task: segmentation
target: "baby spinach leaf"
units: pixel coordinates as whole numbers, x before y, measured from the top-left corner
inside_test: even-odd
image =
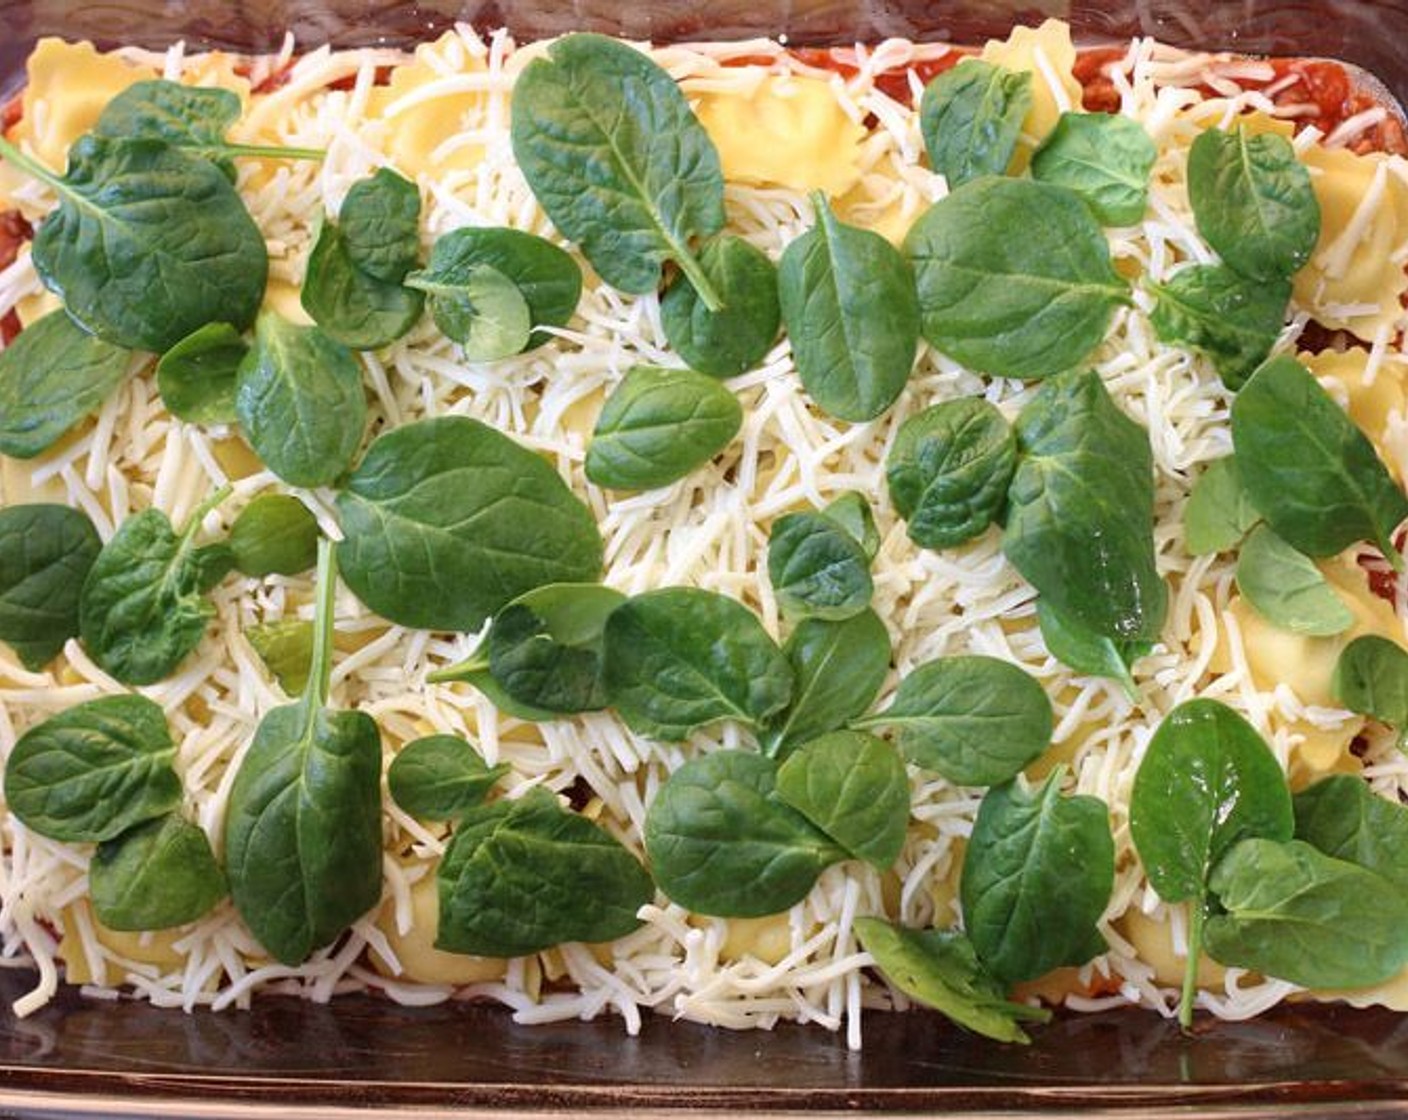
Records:
[[[1400,802],[1377,795],[1364,778],[1353,774],[1335,774],[1311,785],[1293,797],[1296,839],[1304,841],[1326,855],[1358,865],[1383,877],[1401,894],[1408,889],[1408,811]]]
[[[1019,1022],[1048,1022],[1052,1014],[1048,1010],[1006,1000],[1004,987],[983,968],[970,941],[961,931],[917,930],[869,917],[858,917],[854,925],[862,945],[891,984],[911,998],[934,1009],[963,1028],[1001,1042],[1030,1043]]]
[[[1159,637],[1167,605],[1167,590],[1156,569],[1153,536],[1154,468],[1147,433],[1118,408],[1095,372],[1070,372],[1046,382],[1019,414],[1016,427],[1021,457],[1009,491],[1003,550],[1011,564],[1073,625],[1118,642],[1156,641]]]
[[[43,283],[63,299],[67,311],[82,326],[112,345],[161,353],[206,323],[225,320],[241,330],[252,322],[263,298],[269,262],[263,237],[225,175],[213,165],[156,141],[107,139],[86,135],[71,148],[67,175],[60,178],[0,138],[0,155],[56,192],[60,205],[43,221],[33,240],[32,261]]]
[[[259,578],[272,574],[296,575],[311,569],[316,562],[319,531],[316,518],[298,498],[284,494],[264,494],[255,498],[241,510],[230,529],[228,540],[234,566],[244,575]]]
[[[398,285],[416,265],[419,251],[420,194],[417,185],[387,167],[381,167],[371,176],[351,185],[339,212],[338,224],[351,262],[358,269],[374,279]]]
[[[572,34],[550,44],[546,57],[533,60],[517,78],[512,101],[511,134],[514,156],[532,191],[556,227],[577,244],[605,282],[627,293],[642,294],[659,288],[663,260],[672,259],[685,273],[707,307],[718,311],[723,301],[690,252],[689,239],[716,234],[724,225],[723,180],[717,151],[672,77],[642,52],[599,34]]]
[[[162,930],[186,924],[201,918],[228,894],[226,882],[204,831],[175,812],[134,827],[99,845],[88,868],[93,915],[108,929],[124,931]]]
[[[932,79],[925,88],[920,103],[920,126],[932,169],[946,177],[950,191],[980,176],[1004,174],[1009,166],[1032,102],[1032,75],[1024,71],[1016,72],[972,57]]]
[[[174,417],[194,423],[229,423],[238,419],[235,403],[238,370],[249,349],[241,334],[231,324],[215,322],[204,325],[166,351],[159,360],[156,369],[157,386],[164,405]]]
[[[0,639],[11,646],[27,669],[39,671],[61,651],[67,639],[79,633],[79,592],[102,546],[91,520],[82,512],[57,504],[22,504],[0,509]]]
[[[235,775],[225,819],[224,844],[230,888],[240,916],[266,950],[283,964],[298,965],[379,901],[382,886],[381,745],[377,723],[363,711],[337,711],[327,706],[332,654],[336,576],[335,544],[325,539],[319,542],[316,619],[308,688],[300,700],[265,714]]]
[[[1135,684],[1130,670],[1134,662],[1151,652],[1152,642],[1117,642],[1107,637],[1090,632],[1062,615],[1043,598],[1037,600],[1037,617],[1040,631],[1049,653],[1059,661],[1076,672],[1119,681],[1128,697],[1134,699],[1136,695]]]
[[[700,727],[722,719],[735,719],[755,728],[786,706],[793,693],[793,674],[785,658],[750,610],[726,596],[694,588],[663,588],[629,599],[608,617],[605,629],[605,679],[610,702],[630,728],[640,734],[667,741],[681,741]]]
[[[1196,699],[1177,706],[1162,722],[1148,745],[1135,777],[1130,804],[1130,834],[1151,884],[1166,903],[1190,901],[1187,961],[1179,1017],[1185,1027],[1191,1023],[1207,903],[1208,882],[1213,869],[1233,846],[1251,836],[1280,841],[1289,839],[1293,829],[1291,798],[1279,763],[1255,729],[1233,710],[1214,700]]]
[[[58,713],[21,735],[10,753],[4,775],[4,797],[9,810],[32,831],[57,841],[94,842],[112,839],[138,823],[162,816],[180,804],[182,786],[172,766],[176,753],[163,712],[156,703],[138,695],[120,695],[82,703]]]
[[[370,609],[401,625],[427,629],[471,631],[516,596],[543,584],[589,582],[599,576],[603,548],[593,516],[544,459],[480,422],[463,417],[439,417],[406,424],[377,437],[336,501],[345,537],[343,560],[345,582]]]
[[[1398,730],[1398,742],[1401,750],[1408,734],[1408,655],[1397,643],[1375,635],[1365,635],[1353,639],[1341,652],[1335,666],[1330,689],[1337,702],[1352,711],[1367,715]]]
[[[30,460],[46,451],[80,421],[97,410],[127,376],[132,363],[130,353],[89,334],[61,309],[46,315],[22,331],[0,354],[0,454]]]
[[[886,480],[895,509],[907,522],[907,533],[917,545],[935,549],[953,547],[981,534],[996,520],[1006,500],[1007,489],[1016,468],[1017,446],[1012,427],[995,407],[981,398],[959,398],[936,404],[907,419],[900,427],[886,462]]]
[[[512,769],[506,765],[488,766],[470,744],[456,735],[434,734],[409,742],[399,751],[388,769],[387,778],[390,794],[400,808],[413,816],[434,821],[456,820],[479,805],[498,780]]]
[[[271,311],[259,317],[254,345],[239,368],[236,408],[242,428],[257,454],[278,477],[291,485],[313,487],[331,484],[345,473],[360,445],[366,424],[367,410],[359,362],[345,347],[315,327],[297,326]]]
[[[864,860],[883,872],[893,865],[904,845],[909,817],[910,791],[904,764],[891,745],[867,733],[843,730],[830,732],[799,747],[783,762],[776,775],[777,796],[809,820],[853,858]]]
[[[1334,555],[1359,540],[1373,540],[1398,571],[1404,565],[1391,534],[1408,515],[1408,499],[1390,476],[1373,445],[1303,365],[1289,357],[1277,357],[1263,365],[1236,396],[1231,412],[1232,434],[1241,478],[1249,497],[1274,532],[1298,550],[1312,557]]]
[[[314,632],[312,622],[305,620],[286,620],[251,626],[244,631],[244,635],[286,694],[292,697],[300,696],[306,688],[311,665]]]
[[[795,364],[804,387],[823,411],[844,420],[860,422],[876,418],[900,395],[911,374],[918,342],[919,322],[912,272],[902,256],[881,235],[839,222],[819,191],[812,195],[817,224],[786,247],[779,265],[778,279],[781,313],[789,335]]]
[[[326,153],[312,149],[230,143],[225,140],[226,130],[238,120],[243,109],[238,95],[231,90],[191,86],[168,80],[144,80],[132,84],[108,101],[94,127],[94,135],[107,138],[156,140],[222,164],[233,179],[233,169],[223,162],[235,156],[318,160]]]
[[[1269,354],[1282,329],[1291,292],[1290,280],[1278,277],[1261,280],[1247,279],[1224,265],[1194,265],[1177,271],[1166,283],[1149,285],[1157,298],[1150,320],[1160,341],[1201,351],[1212,361],[1224,385],[1233,390],[1239,389]]]
[[[692,370],[638,366],[631,369],[605,402],[589,445],[585,465],[586,477],[599,486],[615,489],[640,490],[664,486],[684,477],[720,452],[736,435],[742,423],[742,410],[736,397],[712,378]]]
[[[1084,964],[1107,948],[1096,927],[1113,890],[1114,850],[1106,804],[1097,798],[1083,795],[1064,797],[1059,794],[1060,768],[1043,785],[1029,790],[1013,783],[992,788],[983,799],[965,852],[960,891],[966,929],[980,961],[999,981],[1010,983],[1037,978],[1057,967]]]
[[[890,638],[884,624],[872,609],[867,608],[847,620],[831,621],[813,618],[801,620],[782,649],[796,679],[791,703],[767,724],[760,737],[766,755],[784,759],[796,746],[838,729],[867,709],[878,694],[890,665]]]
[[[661,299],[661,321],[667,340],[691,368],[721,379],[739,375],[761,362],[777,337],[780,319],[777,270],[766,254],[740,237],[725,233],[707,243],[699,254],[698,265],[712,283],[724,307],[710,311],[686,276],[672,285]]]
[[[1355,616],[1311,560],[1288,544],[1265,525],[1257,525],[1242,544],[1236,567],[1236,582],[1238,590],[1263,618],[1279,628],[1296,633],[1324,637],[1341,633],[1354,624]]]
[[[1009,780],[1048,748],[1054,728],[1051,702],[1038,682],[1017,666],[987,656],[958,656],[937,659],[920,665],[903,678],[891,704],[884,711],[853,722],[857,728],[895,728],[898,748],[908,762],[939,773],[956,784],[973,786],[994,785]]]
[[[1408,961],[1408,899],[1381,876],[1352,863],[1327,856],[1298,839],[1283,843],[1262,839],[1246,839],[1232,848],[1213,871],[1210,885],[1223,910],[1207,918],[1205,940],[1208,954],[1225,965],[1241,967],[1312,988],[1357,988],[1381,983],[1401,970]]]
[[[197,508],[177,534],[163,512],[151,508],[127,518],[97,556],[82,587],[79,602],[79,624],[83,645],[99,666],[124,684],[149,685],[169,675],[200,642],[214,609],[204,597],[209,573],[202,552],[193,542],[205,515],[230,493],[227,487]]]
[[[534,789],[518,801],[500,801],[469,810],[459,824],[438,869],[439,921],[435,947],[448,951],[499,957],[523,956],[569,941],[602,942],[622,937],[640,926],[635,913],[654,898],[652,881],[635,857],[603,828],[560,807],[555,797],[544,789]]]
[[[433,317],[441,332],[461,345],[466,360],[476,362],[498,361],[527,349],[532,331],[532,313],[526,298],[510,278],[487,264],[475,264],[452,276],[419,272],[407,276],[406,285],[425,294]]]
[[[1156,145],[1141,125],[1130,118],[1108,113],[1063,112],[1051,132],[1032,157],[1031,170],[1034,179],[1068,188],[1080,196],[1103,225],[1127,226],[1141,221],[1147,205],[1149,175],[1157,156]]]
[[[874,589],[865,548],[841,525],[822,513],[802,512],[780,516],[771,527],[767,556],[768,574],[782,610],[793,617],[849,618],[868,606]]]
[[[1320,210],[1308,172],[1285,137],[1272,133],[1253,134],[1240,126],[1227,133],[1212,128],[1199,134],[1189,150],[1187,173],[1189,199],[1199,233],[1232,269],[1251,279],[1273,281],[1289,278],[1308,260],[1320,233]]]
[[[345,233],[337,223],[324,221],[309,258],[300,298],[303,308],[329,338],[346,347],[356,350],[376,350],[388,346],[410,331],[417,324],[424,308],[424,294],[400,283],[381,280],[357,266]]]
[[[1183,516],[1185,543],[1190,554],[1197,555],[1228,551],[1237,547],[1261,518],[1242,483],[1236,457],[1229,455],[1211,462],[1193,484]]]
[[[1116,307],[1130,302],[1127,283],[1114,271],[1105,235],[1081,197],[1063,187],[1027,180],[984,178],[964,185],[931,207],[913,225],[903,246],[916,274],[922,335],[947,356],[979,372],[1018,378],[1039,378],[1077,365],[1103,340]]]
[[[492,269],[510,281],[527,305],[533,327],[561,327],[569,321],[579,302],[582,284],[581,270],[575,260],[558,246],[538,236],[508,227],[479,227],[456,229],[437,238],[425,269],[408,277],[407,282],[418,287],[433,282],[454,289],[481,269]],[[453,317],[458,301],[453,292],[443,299],[433,292],[426,301],[437,324],[448,337],[458,338],[441,320],[447,304]],[[527,348],[541,346],[551,336],[538,329],[527,341]]]
[[[696,913],[727,917],[757,917],[784,911],[807,895],[824,868],[847,858],[847,853],[776,795],[777,762],[746,751],[717,751],[686,763],[664,783],[648,810],[644,832],[646,852],[657,885],[673,901]]]
[[[514,701],[533,709],[556,713],[572,713],[602,709],[608,702],[603,674],[604,629],[608,616],[627,599],[620,592],[595,584],[554,584],[528,591],[495,615],[487,640],[490,675]]]
[[[482,642],[473,654],[459,662],[427,674],[427,683],[441,683],[464,682],[483,694],[499,712],[525,722],[543,722],[559,719],[561,714],[520,703],[508,694],[490,673],[488,653]]]
[[[865,496],[857,491],[844,491],[821,511],[827,517],[844,528],[847,533],[861,545],[868,560],[873,560],[878,552],[881,541],[870,505]]]

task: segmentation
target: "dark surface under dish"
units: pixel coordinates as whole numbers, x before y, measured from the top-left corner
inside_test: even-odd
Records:
[[[842,1038],[816,1026],[738,1033],[649,1017],[639,1038],[628,1038],[619,1020],[518,1027],[502,1008],[453,1004],[413,1010],[361,995],[320,1006],[285,997],[260,997],[251,1011],[181,1013],[131,1001],[91,1001],[66,988],[51,1006],[20,1022],[7,1009],[34,981],[26,972],[0,971],[0,1115],[234,1115],[262,1105],[270,1116],[334,1107],[408,1109],[808,1111],[826,1110],[1183,1112],[1194,1115],[1381,1115],[1408,1111],[1408,1016],[1334,1006],[1283,1006],[1250,1023],[1219,1022],[1201,1014],[1191,1037],[1149,1011],[1067,1014],[1034,1033],[1030,1048],[1001,1045],[961,1032],[933,1014],[866,1015],[864,1052],[849,1053]],[[486,28],[505,24],[523,39],[586,28],[658,40],[788,34],[792,43],[815,45],[899,36],[975,42],[1050,15],[1071,21],[1079,43],[1148,34],[1187,47],[1336,57],[1374,72],[1399,99],[1408,99],[1408,3],[1142,0],[1128,4],[974,3],[963,0],[740,0],[626,3],[616,0],[391,3],[386,0],[100,3],[67,0],[0,0],[0,93],[18,89],[24,57],[41,34],[161,47],[181,38],[198,47],[273,50],[291,28],[301,45],[401,45],[434,36],[458,18]]]

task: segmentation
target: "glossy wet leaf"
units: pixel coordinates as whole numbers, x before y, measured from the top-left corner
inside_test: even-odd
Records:
[[[1151,651],[1153,644],[1146,642],[1118,642],[1087,630],[1063,616],[1043,598],[1037,600],[1037,617],[1040,631],[1049,653],[1064,665],[1078,673],[1117,680],[1132,699],[1136,693],[1131,670],[1133,663]]]
[[[874,590],[869,559],[862,544],[842,525],[822,513],[802,512],[780,516],[771,526],[767,554],[768,575],[782,611],[795,618],[813,617],[836,620],[851,617],[868,606]]]
[[[181,803],[181,783],[172,766],[177,753],[160,706],[142,696],[121,694],[71,706],[25,732],[15,743],[5,766],[4,790],[7,807],[27,828],[54,841],[93,842],[113,839],[135,825],[164,815]]]
[[[569,941],[602,942],[624,936],[641,925],[635,913],[654,896],[652,881],[635,857],[602,827],[562,808],[548,791],[536,788],[517,801],[499,801],[468,811],[457,827],[438,869],[439,923],[435,944],[441,950],[499,957],[523,956]]]
[[[645,847],[655,882],[671,900],[697,913],[726,917],[758,917],[783,911],[806,896],[824,868],[847,857],[847,853],[776,795],[777,763],[749,751],[717,751],[687,763],[666,780],[649,808],[645,826]]]

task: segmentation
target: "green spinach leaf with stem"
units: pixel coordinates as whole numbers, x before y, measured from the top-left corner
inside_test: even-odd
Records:
[[[234,422],[238,417],[235,404],[238,370],[250,350],[241,334],[231,324],[218,322],[204,325],[166,351],[159,360],[156,369],[157,386],[164,405],[173,416],[189,422],[210,424]]]
[[[784,760],[797,746],[842,727],[865,711],[878,695],[890,665],[890,638],[883,621],[869,607],[848,619],[835,621],[810,618],[800,621],[782,649],[793,672],[795,684],[790,704],[766,724],[759,737],[765,754]]]
[[[610,703],[634,732],[664,741],[682,741],[698,728],[722,719],[734,719],[755,728],[785,707],[793,695],[794,679],[789,663],[750,610],[726,596],[694,588],[663,588],[630,598],[610,615],[605,626],[605,679]]]
[[[643,294],[658,289],[664,260],[676,262],[710,311],[722,309],[723,301],[693,255],[689,242],[715,234],[724,226],[723,177],[716,149],[672,77],[641,51],[601,35],[575,33],[550,44],[547,54],[526,66],[515,84],[511,115],[511,138],[515,159],[534,194],[558,230],[578,245],[604,281],[626,293]]]
[[[879,551],[881,540],[870,504],[864,495],[857,491],[852,490],[843,492],[825,506],[821,512],[840,526],[861,545],[868,560],[873,560]]]
[[[1206,353],[1227,388],[1238,390],[1267,358],[1284,325],[1292,285],[1286,278],[1248,279],[1224,265],[1195,265],[1180,270],[1162,284],[1150,284],[1157,301],[1149,319],[1160,341]]]
[[[795,749],[781,765],[776,776],[777,797],[799,812],[852,857],[866,861],[883,872],[892,866],[903,849],[909,817],[910,789],[904,764],[892,745],[870,734],[840,729],[821,736]]]
[[[460,821],[438,868],[439,922],[435,947],[448,951],[499,957],[523,956],[569,941],[603,942],[622,937],[640,926],[636,913],[655,896],[651,879],[634,855],[603,828],[559,806],[556,798],[544,789],[533,789],[516,801],[502,800],[467,811]]]
[[[225,134],[243,113],[239,96],[231,90],[186,85],[175,81],[157,79],[134,82],[106,103],[93,129],[95,135],[106,138],[155,140],[221,164],[233,178],[233,169],[226,161],[239,156],[266,158],[321,160],[326,155],[323,150],[297,147],[254,145],[226,141]]]
[[[181,801],[181,782],[172,766],[177,752],[160,706],[140,695],[119,695],[82,703],[64,710],[25,732],[16,742],[5,766],[4,791],[7,807],[26,827],[49,839],[72,842],[98,842],[113,839],[134,826],[175,809]]]
[[[130,352],[91,335],[61,309],[44,316],[24,330],[0,352],[0,453],[25,460],[41,455],[88,415],[96,411],[127,377],[133,361]]]
[[[1243,484],[1235,456],[1229,455],[1215,460],[1208,465],[1193,484],[1183,516],[1185,543],[1190,554],[1197,555],[1229,551],[1237,547],[1261,519]]]
[[[312,621],[291,619],[250,626],[244,631],[244,635],[286,694],[291,697],[301,696],[307,687],[314,643],[314,627]]]
[[[1332,677],[1331,692],[1337,702],[1352,711],[1369,716],[1396,729],[1400,750],[1408,739],[1408,654],[1397,643],[1375,635],[1364,635],[1354,639],[1339,654]]]
[[[63,300],[68,313],[83,327],[114,346],[162,353],[208,322],[225,321],[242,330],[254,320],[264,294],[269,262],[263,236],[225,175],[212,164],[153,140],[115,140],[86,135],[71,148],[67,175],[59,177],[0,138],[0,156],[55,191],[60,203],[42,222],[33,240],[32,261],[43,283]]]
[[[687,277],[681,277],[661,298],[661,322],[667,341],[691,368],[714,377],[726,378],[742,374],[762,361],[778,335],[780,317],[777,269],[764,252],[740,237],[725,233],[707,242],[699,254],[698,265],[712,283],[724,306],[716,311],[707,307]]]
[[[331,340],[354,350],[376,350],[388,346],[409,332],[419,320],[424,309],[425,296],[421,293],[400,283],[381,280],[357,267],[343,229],[334,222],[324,221],[309,258],[300,299],[303,308]]]
[[[768,574],[782,611],[795,618],[814,617],[835,620],[851,617],[868,606],[874,591],[869,559],[862,544],[847,529],[822,512],[799,512],[778,517],[771,528],[767,553]]]
[[[407,284],[428,291],[428,308],[443,333],[457,341],[464,314],[477,314],[471,298],[461,291],[478,272],[489,268],[509,281],[527,306],[533,328],[565,326],[577,308],[582,288],[581,269],[570,254],[544,238],[508,227],[476,227],[453,230],[435,240],[427,267],[406,277]],[[551,337],[543,330],[535,330],[520,349],[541,346]],[[433,292],[428,285],[440,285],[442,292]]]
[[[1012,427],[994,406],[981,398],[958,398],[934,405],[908,418],[899,429],[885,464],[887,486],[897,512],[906,520],[909,538],[922,547],[938,549],[957,546],[983,533],[1000,516],[1017,462],[1017,443]]]
[[[83,645],[95,662],[115,678],[129,685],[151,684],[168,676],[199,643],[215,610],[203,595],[210,585],[206,553],[193,542],[205,516],[230,494],[227,486],[197,508],[177,533],[164,513],[150,508],[127,518],[97,556],[80,591],[79,626]]]
[[[507,693],[490,672],[488,650],[484,642],[469,656],[456,663],[428,673],[426,679],[428,683],[466,683],[482,694],[500,713],[527,722],[544,722],[561,718],[559,713],[521,703]]]
[[[1130,302],[1128,284],[1113,268],[1106,236],[1081,198],[1064,187],[1027,180],[984,178],[963,185],[920,216],[906,237],[904,249],[914,270],[923,337],[945,355],[979,372],[1017,378],[1039,378],[1076,366],[1103,340],[1116,308]]]
[[[846,421],[863,422],[881,415],[901,393],[912,371],[919,337],[919,312],[910,267],[898,251],[879,234],[839,222],[820,191],[811,195],[817,222],[785,248],[778,269],[780,306],[801,383],[823,411]]]
[[[941,658],[919,665],[903,677],[891,703],[885,710],[852,722],[853,727],[865,729],[894,728],[898,748],[906,760],[927,770],[938,772],[953,783],[971,786],[995,785],[1011,779],[1049,747],[1054,727],[1052,704],[1039,683],[1019,667],[992,657],[973,655]]]
[[[255,498],[242,509],[233,522],[226,542],[231,550],[234,567],[247,576],[260,578],[273,574],[296,575],[311,569],[316,563],[318,542],[320,534],[316,518],[298,498],[285,494],[264,494]]]
[[[382,888],[381,737],[375,721],[363,711],[339,711],[328,706],[337,570],[335,544],[325,539],[319,542],[316,613],[309,685],[300,700],[266,713],[234,777],[225,820],[224,845],[228,878],[237,911],[264,948],[284,965],[300,964],[378,902]]]
[[[1063,771],[1059,767],[1043,785],[1029,789],[1013,782],[989,790],[981,804],[964,856],[960,892],[966,928],[979,960],[990,973],[1005,984],[1034,979],[1060,966],[1084,964],[1107,948],[1095,925],[1108,905],[1114,882],[1114,847],[1105,803],[1086,794],[1062,798],[1059,789]]]
[[[1039,628],[1049,653],[1067,667],[1079,673],[1117,680],[1130,700],[1136,699],[1136,689],[1131,669],[1134,662],[1152,651],[1152,642],[1121,642],[1090,632],[1061,614],[1043,598],[1037,600],[1037,616]]]
[[[1264,524],[1253,529],[1241,546],[1236,568],[1236,584],[1240,593],[1262,617],[1275,626],[1294,633],[1324,637],[1342,633],[1354,624],[1355,616],[1311,559],[1291,546]]]
[[[1376,794],[1366,780],[1358,774],[1334,774],[1315,783],[1294,796],[1295,838],[1306,842],[1326,855],[1355,864],[1382,876],[1401,894],[1408,889],[1408,811],[1400,802]]]
[[[1032,105],[1032,74],[1024,71],[1014,71],[971,57],[932,79],[925,88],[920,103],[920,126],[932,169],[944,176],[950,190],[985,175],[1004,175],[1010,165],[1027,115]]]
[[[1220,861],[1237,843],[1252,836],[1280,842],[1291,838],[1293,828],[1292,799],[1279,763],[1256,730],[1233,710],[1214,700],[1198,699],[1182,703],[1166,716],[1150,741],[1135,777],[1130,800],[1130,834],[1151,884],[1165,903],[1189,902],[1188,952],[1179,1013],[1182,1026],[1191,1025],[1211,874]]]
[[[848,858],[847,853],[776,794],[778,763],[750,752],[725,750],[708,754],[685,764],[665,781],[648,810],[644,832],[647,857],[657,885],[673,901],[696,913],[725,917],[758,917],[784,911],[807,895],[825,867]]]
[[[517,354],[528,347],[533,325],[531,306],[514,281],[491,265],[475,264],[455,274],[419,272],[407,276],[406,287],[424,293],[436,325],[446,337],[460,344],[465,359],[472,362],[492,362]]]
[[[408,423],[377,437],[336,501],[346,542],[342,552],[344,579],[365,605],[393,622],[422,629],[472,631],[517,596],[544,584],[593,582],[600,574],[603,548],[594,517],[547,461],[486,425],[465,417],[446,416]]]
[[[1128,226],[1140,222],[1147,206],[1149,176],[1157,157],[1157,148],[1145,129],[1131,118],[1104,112],[1064,112],[1032,158],[1031,171],[1035,180],[1065,187],[1080,195],[1103,225]]]
[[[68,639],[79,634],[79,595],[84,582],[101,549],[100,537],[86,513],[57,504],[37,503],[16,505],[0,509],[0,639],[11,646],[27,669],[38,671],[55,658]]]
[[[1016,426],[1020,458],[1009,491],[1003,550],[1009,561],[1063,617],[1093,634],[1121,642],[1157,641],[1167,608],[1167,590],[1157,571],[1153,541],[1154,485],[1152,456],[1147,433],[1114,403],[1096,372],[1072,372],[1046,381],[1020,413]]]
[[[598,418],[586,456],[585,469],[588,480],[610,489],[641,490],[662,487],[684,477],[722,451],[740,430],[743,412],[737,398],[715,379],[692,370],[639,366],[632,368],[607,399]]]
[[[1008,1001],[1004,987],[983,968],[969,939],[959,931],[913,929],[870,917],[856,918],[855,927],[863,948],[875,959],[876,966],[894,986],[910,998],[936,1010],[961,1027],[997,1041],[1025,1044],[1031,1042],[1019,1023],[1050,1021],[1051,1013],[1045,1009]]]
[[[1262,366],[1235,397],[1231,413],[1233,441],[1241,479],[1250,499],[1272,529],[1293,547],[1311,557],[1334,555],[1361,539],[1374,542],[1397,571],[1403,571],[1403,560],[1391,536],[1408,514],[1408,499],[1390,475],[1372,444],[1305,367],[1291,357],[1277,357]]]
[[[512,768],[503,764],[489,767],[469,742],[455,735],[435,734],[408,742],[398,753],[388,769],[387,778],[390,794],[400,808],[415,817],[436,821],[457,820],[481,804],[490,790]]]
[[[1221,909],[1206,920],[1204,940],[1209,955],[1225,965],[1245,968],[1310,988],[1359,988],[1384,982],[1408,964],[1408,899],[1385,878],[1356,864],[1328,856],[1300,840],[1284,842],[1255,838],[1240,841],[1214,868],[1209,885]]]
[[[361,443],[368,418],[360,365],[353,354],[318,328],[295,325],[272,311],[259,317],[254,345],[239,368],[236,407],[240,425],[254,450],[274,474],[291,485],[309,487],[329,485],[344,475]]]
[[[608,616],[627,599],[619,591],[596,584],[555,584],[531,590],[501,610],[494,618],[487,639],[490,674],[508,696],[526,708],[556,713],[573,713],[603,709],[608,703],[603,671],[604,629]]]
[[[228,887],[205,832],[176,812],[138,825],[99,845],[88,868],[93,915],[108,929],[123,931],[163,930],[196,921],[228,895]]]
[[[1300,162],[1289,139],[1274,133],[1254,134],[1240,126],[1227,133],[1213,128],[1202,132],[1190,146],[1187,169],[1188,194],[1199,233],[1231,268],[1250,279],[1269,281],[1286,280],[1307,262],[1320,234],[1321,214],[1307,168]]]

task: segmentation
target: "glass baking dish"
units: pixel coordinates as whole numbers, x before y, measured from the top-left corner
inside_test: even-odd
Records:
[[[372,1109],[428,1115],[451,1111],[656,1110],[775,1113],[826,1110],[1118,1113],[1173,1110],[1192,1115],[1377,1115],[1408,1110],[1408,1016],[1336,1006],[1284,1005],[1247,1024],[1201,1020],[1191,1036],[1145,1010],[1065,1016],[1036,1033],[1031,1047],[1006,1046],[969,1035],[928,1013],[867,1016],[863,1053],[823,1030],[787,1025],[773,1031],[736,1033],[651,1017],[634,1039],[615,1020],[523,1027],[496,1007],[451,1004],[415,1009],[363,996],[343,997],[326,1006],[267,996],[246,1012],[180,1014],[138,1003],[85,1000],[70,988],[35,1016],[17,1021],[7,1008],[33,984],[30,976],[12,969],[0,973],[0,1114],[36,1116],[328,1114]],[[1399,102],[1408,100],[1408,4],[1398,0],[1323,0],[1313,3],[1260,0],[1133,0],[1125,4],[953,0],[660,0],[642,5],[610,0],[288,1],[153,0],[95,4],[59,0],[5,0],[0,6],[0,101],[18,89],[27,50],[43,34],[160,48],[176,41],[255,52],[276,49],[289,29],[302,46],[404,45],[435,36],[458,19],[486,28],[505,25],[521,40],[586,29],[660,41],[786,35],[792,45],[823,45],[901,36],[975,43],[1052,15],[1071,22],[1079,44],[1151,35],[1179,46],[1338,58],[1375,75]]]

